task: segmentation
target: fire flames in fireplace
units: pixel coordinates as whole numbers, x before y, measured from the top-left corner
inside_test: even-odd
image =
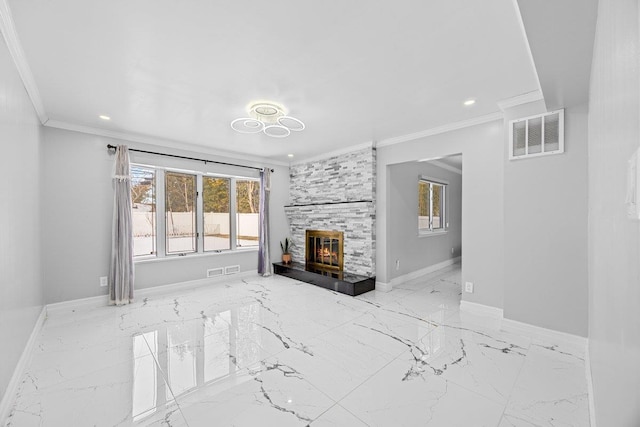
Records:
[[[316,259],[323,259],[323,260],[328,258],[330,263],[334,265],[337,265],[338,259],[338,253],[336,252],[331,252],[329,248],[325,247],[326,248],[321,248],[317,249],[316,254]]]

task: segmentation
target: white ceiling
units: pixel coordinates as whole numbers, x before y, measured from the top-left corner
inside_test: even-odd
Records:
[[[498,101],[540,89],[514,0],[378,1],[313,2],[296,0],[253,1],[229,1],[193,0],[182,2],[164,0],[106,1],[72,0],[9,0],[15,27],[51,125],[68,124],[148,136],[286,161],[288,152],[297,160],[371,141],[380,141],[498,112]],[[245,115],[248,102],[263,99],[284,103],[292,115],[306,122],[307,129],[282,140],[260,135],[237,134],[228,127],[231,120]],[[478,99],[472,108],[461,105],[466,98]],[[98,119],[100,113],[113,117],[109,123]]]
[[[462,170],[462,166],[463,162],[461,153],[460,155],[456,155],[444,157],[437,160],[439,162],[447,165],[452,167],[456,169]]]
[[[567,0],[547,2],[541,8],[539,0],[518,0],[518,5],[523,19],[527,37],[539,78],[546,106],[550,110],[587,104],[589,97],[590,74],[594,44],[598,5],[598,0]]]

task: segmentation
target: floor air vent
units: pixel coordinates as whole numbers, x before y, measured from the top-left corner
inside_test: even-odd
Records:
[[[239,265],[235,265],[233,266],[229,266],[225,267],[225,274],[235,274],[240,272],[240,267]]]

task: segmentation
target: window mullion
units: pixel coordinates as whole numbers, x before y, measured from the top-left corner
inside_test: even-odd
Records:
[[[529,131],[529,120],[525,121],[525,155],[528,155],[529,153],[528,135]]]
[[[448,229],[447,208],[446,203],[447,205],[447,186],[443,184],[441,192],[442,190],[441,198],[442,196],[441,207],[441,221],[442,227],[444,230]]]
[[[429,206],[430,210],[429,223],[429,230],[433,232],[433,184],[429,182],[429,199],[430,201]]]
[[[204,228],[203,223],[204,219],[203,208],[203,178],[202,174],[196,174],[196,190],[197,194],[196,201],[196,231],[197,235],[196,244],[196,253],[204,253]]]
[[[165,169],[156,169],[156,228],[156,239],[157,257],[166,257],[166,223],[165,200]]]

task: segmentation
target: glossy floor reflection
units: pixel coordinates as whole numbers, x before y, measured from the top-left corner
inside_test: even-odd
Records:
[[[282,277],[237,280],[147,299],[126,307],[106,307],[52,312],[46,321],[7,426],[313,426],[587,426],[589,422],[583,353],[578,349],[504,331],[497,320],[460,312],[460,268],[453,266],[405,284],[388,293],[371,292],[354,298]]]

